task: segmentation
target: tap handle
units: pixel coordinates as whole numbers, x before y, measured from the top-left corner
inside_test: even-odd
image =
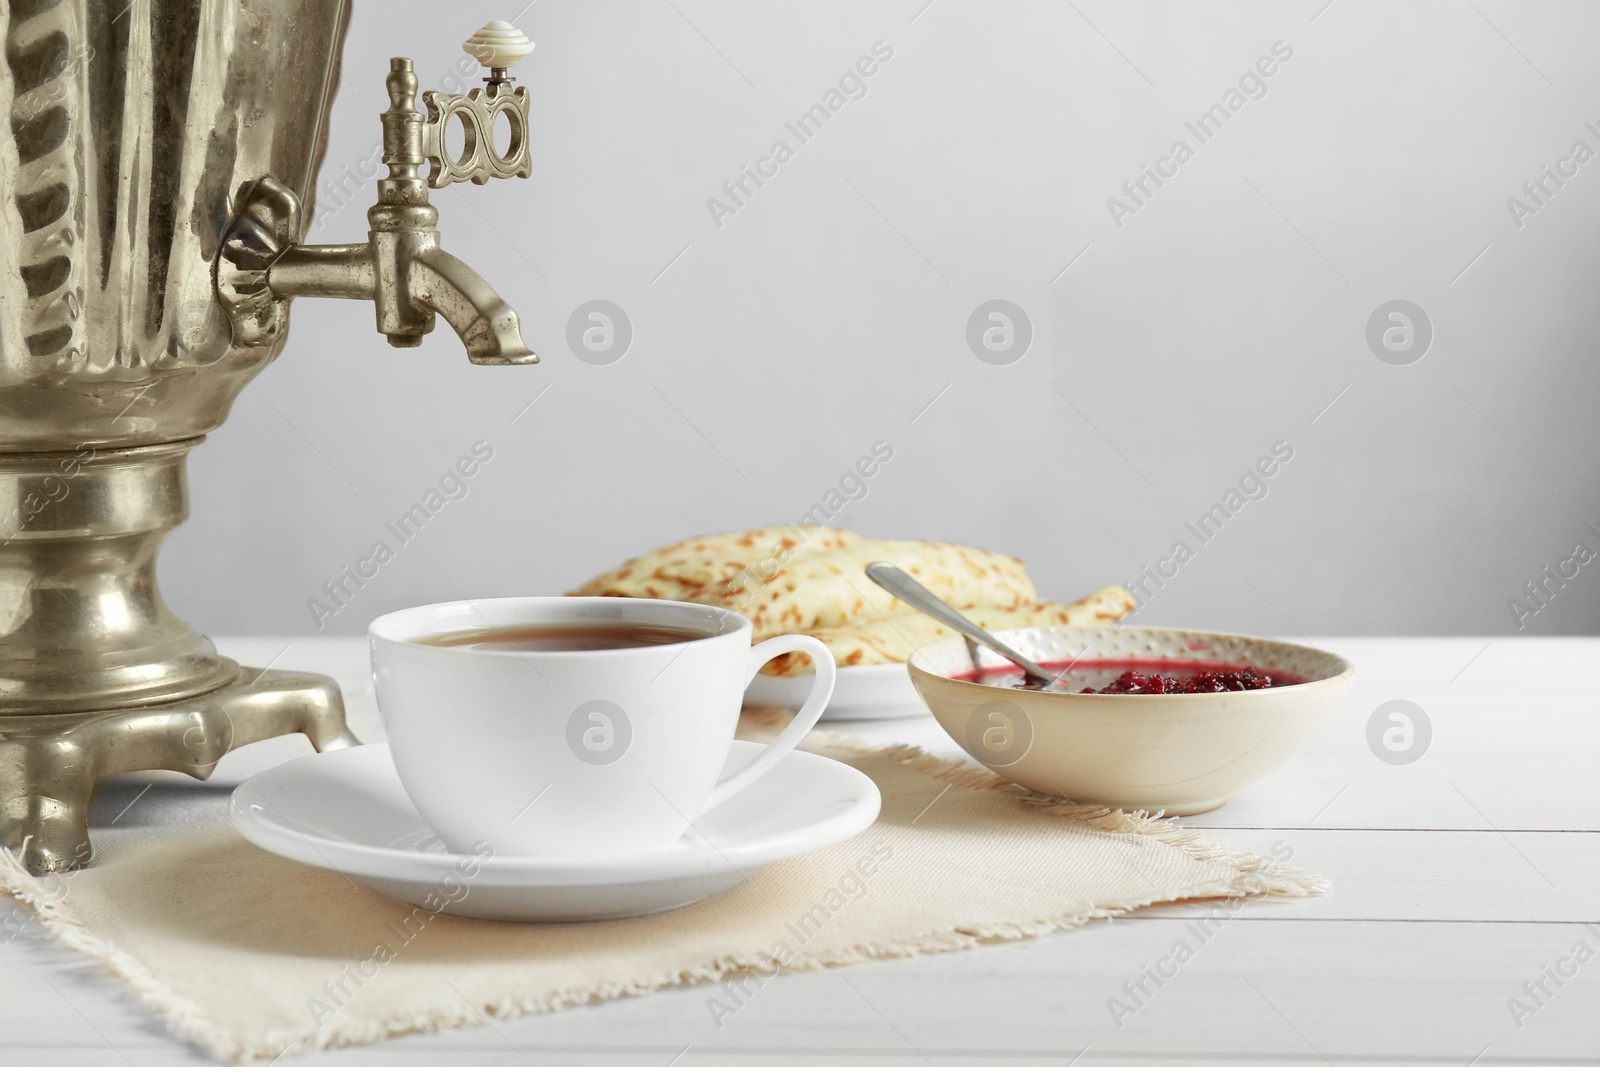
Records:
[[[531,173],[528,131],[529,103],[525,87],[514,87],[507,69],[534,50],[534,43],[508,22],[492,21],[463,42],[463,49],[489,71],[484,89],[475,88],[464,95],[425,91],[422,98],[428,114],[421,131],[423,152],[431,166],[427,184],[435,189],[466,180],[481,185],[491,178],[528,177]],[[453,119],[461,122],[465,145],[459,157],[453,158],[444,146],[444,128]],[[494,127],[503,115],[509,131],[508,146],[503,155],[494,148]]]
[[[506,72],[511,66],[534,51],[535,44],[508,22],[497,20],[486,24],[463,43],[463,51],[477,59],[482,66],[490,70],[490,76],[484,80],[490,83],[515,81]]]

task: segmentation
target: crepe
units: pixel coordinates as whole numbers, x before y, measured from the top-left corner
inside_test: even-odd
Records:
[[[829,648],[840,667],[904,663],[916,648],[953,635],[954,631],[924,614],[903,611],[887,617],[843,627],[814,630],[809,633]],[[977,606],[962,613],[986,630],[995,631],[1024,627],[1061,625],[1084,626],[1105,625],[1116,622],[1135,608],[1135,601],[1127,590],[1114,584],[1069,604],[1046,602],[1007,607]],[[813,672],[811,659],[799,653],[786,653],[766,663],[761,673],[786,677]]]
[[[567,595],[640,597],[710,604],[739,612],[752,620],[754,642],[787,633],[810,633],[829,647],[841,667],[904,662],[914,648],[951,635],[946,627],[912,610],[864,576],[866,564],[880,560],[897,566],[988,630],[1049,625],[1101,625],[1119,620],[1137,605],[1126,589],[1112,585],[1071,604],[1041,603],[1020,559],[962,545],[928,541],[875,541],[843,528],[786,525],[741,532],[696,537],[653,549],[582,585]],[[809,658],[787,653],[763,667],[765,674],[792,675],[811,671]]]
[[[927,541],[870,541],[829,552],[798,556],[758,583],[751,581],[728,584],[719,599],[704,601],[735,610],[751,619],[756,642],[781,633],[808,633],[872,620],[904,610],[897,599],[864,576],[867,563],[885,560],[905,570],[940,598],[960,610],[979,605],[1012,607],[1037,601],[1037,593],[1020,560],[969,546]]]
[[[845,548],[867,541],[863,536],[841,528],[806,526],[774,526],[750,531],[700,536],[660,547],[635,558],[571,591],[568,595],[638,597],[714,603],[727,599],[724,591],[748,569],[754,577],[769,573],[791,560]]]

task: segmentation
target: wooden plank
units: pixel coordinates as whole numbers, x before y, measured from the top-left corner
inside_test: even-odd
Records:
[[[1264,856],[1286,856],[1285,862],[1320,873],[1333,884],[1328,896],[1262,903],[1245,908],[1240,916],[1248,921],[1284,919],[1484,922],[1563,923],[1600,922],[1600,833],[1449,831],[1300,830],[1226,830],[1207,831],[1210,838]]]
[[[1084,1062],[1239,1061],[1248,1056],[1273,1062],[1393,1061],[1466,1063],[1487,1048],[1483,1062],[1564,1057],[1571,1063],[1600,1053],[1592,1020],[1600,1010],[1600,962],[1594,962],[1518,1026],[1505,1005],[1525,981],[1568,954],[1579,928],[1506,924],[1305,923],[1231,925],[1216,930],[1204,944],[1189,933],[1193,954],[1162,987],[1148,981],[1137,1005],[1124,987],[1169,955],[1184,931],[1170,923],[1102,924],[1058,937],[955,955],[880,963],[818,975],[780,976],[750,994],[718,1030],[706,1002],[721,992],[703,987],[498,1025],[503,1036],[531,1054],[590,1048],[622,1049],[636,1042],[673,1054],[687,1045],[707,1062],[734,1062],[762,1050],[833,1055],[842,1061],[872,1054],[904,1062],[1009,1062],[1047,1056],[1064,1065],[1088,1045]],[[401,1047],[444,1046],[452,1035],[401,1042]],[[1131,1015],[1110,1009],[1112,998],[1135,1007]]]
[[[346,1063],[424,1063],[470,1051],[495,1060],[513,1044],[534,1063],[666,1063],[687,1045],[694,1054],[681,1062],[747,1062],[763,1052],[857,1062],[868,1055],[898,1062],[1022,1062],[1049,1055],[1060,1065],[1090,1045],[1083,1063],[1161,1060],[1237,1062],[1247,1056],[1279,1062],[1467,1062],[1488,1047],[1485,1062],[1594,1062],[1600,1058],[1600,959],[1592,961],[1520,1020],[1506,1006],[1513,996],[1532,1005],[1522,986],[1565,958],[1579,937],[1600,948],[1600,934],[1570,925],[1336,922],[1288,921],[1277,923],[1227,923],[1201,937],[1179,922],[1103,923],[1056,937],[959,954],[890,961],[814,975],[781,976],[748,993],[719,1030],[706,1003],[724,990],[698,987],[398,1042],[334,1055]],[[106,982],[29,953],[12,956],[9,945],[0,960],[6,1034],[0,1055],[21,1047],[82,1050],[85,1062],[105,1062],[95,1031],[128,1053],[133,1062],[201,1062],[162,1038],[146,1017]],[[1175,968],[1163,962],[1183,938],[1193,954]],[[1142,976],[1159,965],[1173,975],[1158,985]],[[72,998],[67,1004],[41,978],[47,978]],[[1112,998],[1134,1010],[1112,1012]],[[157,1061],[140,1053],[173,1052]]]

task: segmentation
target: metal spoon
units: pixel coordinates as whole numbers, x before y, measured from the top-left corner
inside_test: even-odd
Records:
[[[866,566],[865,573],[872,581],[897,598],[975,642],[981,644],[1018,666],[1035,686],[1048,689],[1059,681],[1058,677],[1008,646],[954,609],[904,571],[887,562],[873,562]]]

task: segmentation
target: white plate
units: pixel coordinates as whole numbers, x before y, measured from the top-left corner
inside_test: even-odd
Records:
[[[342,873],[387,895],[431,910],[478,918],[547,922],[601,920],[651,914],[686,906],[742,882],[765,865],[827,847],[854,836],[875,821],[881,800],[874,782],[850,766],[813,754],[793,751],[750,786],[697,821],[697,827],[666,852],[584,859],[492,856],[483,860],[449,853],[416,812],[401,785],[386,744],[374,744],[306,756],[255,775],[233,793],[230,812],[234,825],[251,843],[291,860]],[[744,766],[763,746],[735,740],[727,767]]]
[[[906,666],[902,664],[839,667],[834,693],[821,718],[825,720],[859,720],[901,718],[928,714],[927,708],[912,683]],[[814,676],[810,672],[793,676],[780,676],[757,674],[746,691],[745,702],[755,704],[772,704],[797,709],[810,691]]]

